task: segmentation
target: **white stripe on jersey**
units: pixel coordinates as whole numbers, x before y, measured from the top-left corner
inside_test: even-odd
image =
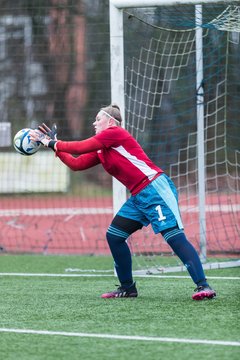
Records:
[[[140,160],[135,156],[130,154],[123,146],[118,146],[117,148],[113,147],[111,148],[115,150],[128,160],[136,167],[143,173],[147,176],[150,181],[157,173],[157,171],[149,167],[144,161]]]

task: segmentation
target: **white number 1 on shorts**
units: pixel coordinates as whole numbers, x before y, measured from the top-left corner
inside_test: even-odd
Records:
[[[166,219],[166,216],[163,215],[162,210],[160,205],[156,206],[155,210],[157,211],[159,216],[158,221],[161,221]]]

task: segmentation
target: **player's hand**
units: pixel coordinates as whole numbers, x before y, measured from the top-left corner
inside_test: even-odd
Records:
[[[51,140],[52,139],[48,136],[44,134],[39,130],[35,129],[37,130],[32,130],[29,132],[30,138],[32,141],[39,142],[46,147],[48,147],[49,143]]]
[[[43,125],[38,126],[38,130],[45,135],[47,135],[51,140],[55,140],[56,142],[57,138],[57,125],[55,124],[53,124],[51,129],[44,123],[41,124]]]

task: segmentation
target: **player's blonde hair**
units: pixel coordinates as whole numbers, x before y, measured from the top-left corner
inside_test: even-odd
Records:
[[[120,112],[120,108],[116,104],[112,104],[105,107],[102,107],[100,110],[107,114],[119,123],[120,126],[122,122],[122,117]]]

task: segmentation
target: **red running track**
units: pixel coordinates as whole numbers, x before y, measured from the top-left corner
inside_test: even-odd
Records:
[[[105,236],[106,231],[112,219],[112,200],[108,198],[91,199],[93,200],[68,197],[31,197],[6,198],[1,199],[0,212],[0,224],[1,228],[0,245],[7,252],[32,253],[67,254],[109,254]],[[240,205],[239,196],[221,195],[221,204],[218,195],[212,195],[208,197],[206,202],[207,248],[209,254],[235,255],[240,253]],[[154,235],[153,230],[149,227],[135,233],[129,242],[133,251],[139,253],[155,253],[167,252],[171,250],[160,235]],[[199,232],[197,198],[193,197],[188,203],[183,197],[180,201],[180,207],[186,235],[199,251]]]

